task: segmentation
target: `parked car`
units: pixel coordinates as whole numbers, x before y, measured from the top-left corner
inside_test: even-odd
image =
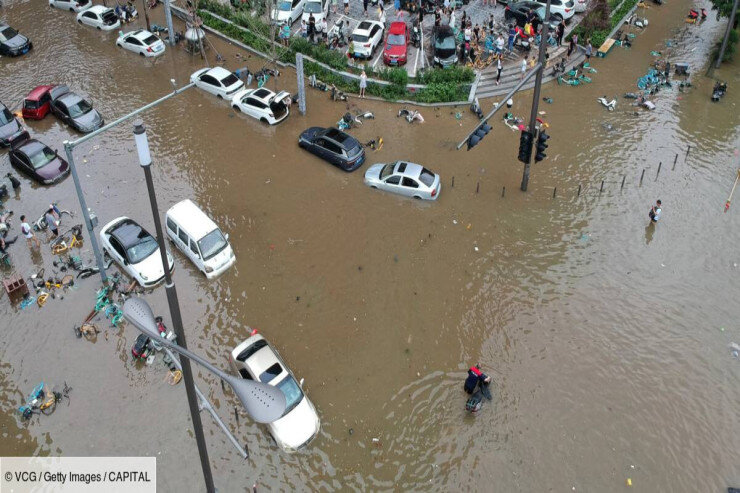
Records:
[[[11,149],[9,153],[9,157],[11,164],[24,174],[44,185],[50,185],[62,180],[69,174],[69,167],[67,162],[59,156],[57,151],[53,150],[38,140],[30,139],[27,132],[23,133],[11,142]]]
[[[585,12],[588,8],[588,0],[575,0],[575,11],[576,13],[580,13]]]
[[[438,65],[444,68],[454,66],[457,62],[456,39],[453,31],[448,24],[433,27],[432,34],[431,45],[434,65]]]
[[[390,24],[383,55],[383,60],[386,65],[401,65],[407,63],[407,51],[409,39],[409,33],[407,24],[405,22],[397,21]]]
[[[235,93],[244,87],[244,83],[236,75],[222,67],[216,67],[214,68],[204,68],[197,71],[191,75],[190,81],[200,88],[220,98],[231,100]]]
[[[0,22],[0,55],[13,57],[23,55],[33,48],[31,41],[25,36],[21,34],[4,22]]]
[[[145,57],[156,57],[164,54],[165,50],[165,45],[161,39],[152,33],[143,29],[121,34],[116,41],[116,45]]]
[[[352,33],[352,38],[354,46],[354,56],[357,58],[372,58],[376,48],[383,42],[384,25],[378,21],[362,20],[357,26]]]
[[[263,87],[255,89],[244,89],[236,93],[232,100],[232,106],[235,111],[244,113],[265,123],[272,125],[279,123],[289,116],[289,108],[285,100],[291,97],[287,91],[283,91],[277,94],[267,88]]]
[[[75,93],[70,91],[66,85],[56,85],[49,91],[52,99],[51,104],[51,112],[64,123],[83,133],[89,133],[103,126],[105,122],[98,112],[89,102]]]
[[[176,245],[180,251],[192,261],[200,271],[204,273],[207,279],[212,279],[220,275],[235,263],[236,259],[233,251],[228,241],[228,235],[224,235],[215,223],[191,200],[187,199],[172,206],[166,213],[166,231],[170,241]]]
[[[370,187],[418,199],[431,200],[436,200],[441,189],[440,176],[418,164],[401,161],[393,163],[385,164],[381,163],[370,166],[365,172],[364,183]]]
[[[108,31],[120,28],[120,20],[113,9],[100,5],[95,5],[83,11],[82,11],[77,14],[77,21],[78,23],[90,26],[100,30]]]
[[[9,147],[12,141],[18,137],[25,131],[18,120],[1,101],[0,103],[0,146],[5,147]]]
[[[316,25],[323,19],[328,17],[329,0],[305,0],[302,11],[302,19],[308,24],[310,16],[313,15]]]
[[[49,0],[49,5],[53,7],[74,12],[80,12],[89,8],[93,5],[91,0]]]
[[[22,110],[22,115],[24,119],[42,120],[51,109],[51,99],[50,90],[55,86],[51,85],[40,85],[35,88],[25,97]]]
[[[567,21],[575,15],[575,4],[574,0],[551,0],[551,17],[559,23],[562,20]],[[535,2],[542,6],[546,6],[546,1],[535,0]]]
[[[306,0],[281,0],[277,3],[277,7],[272,12],[272,22],[281,25],[286,22],[293,24],[297,19],[301,17]]]
[[[356,139],[346,133],[334,128],[311,127],[303,132],[299,138],[299,146],[346,171],[350,172],[359,168],[363,163],[365,159],[365,153],[364,149]]]
[[[523,27],[525,26],[528,12],[531,9],[535,14],[535,20],[533,23],[533,27],[537,32],[537,27],[543,22],[545,14],[545,7],[538,3],[533,1],[527,0],[510,4],[505,7],[505,20],[508,24],[513,20],[518,26]]]
[[[235,372],[241,377],[245,379],[267,383],[280,389],[286,397],[286,409],[282,417],[268,425],[269,430],[277,445],[287,452],[294,452],[308,445],[317,435],[320,429],[320,420],[314,406],[302,390],[302,380],[299,384],[294,376],[274,349],[261,335],[257,334],[251,336],[233,349],[230,355],[230,361]]]
[[[124,216],[116,218],[105,225],[100,232],[101,243],[103,248],[119,266],[141,286],[145,288],[151,287],[164,280],[164,272],[159,248],[155,238],[133,220]],[[167,256],[170,272],[174,269],[173,257],[167,251]]]

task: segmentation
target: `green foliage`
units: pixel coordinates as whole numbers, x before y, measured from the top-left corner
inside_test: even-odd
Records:
[[[446,82],[444,83],[433,83],[429,84],[423,89],[418,92],[415,99],[420,102],[430,103],[437,102],[443,102],[466,101],[468,97],[468,91],[466,87],[452,82]]]
[[[592,9],[585,17],[582,22],[581,25],[586,32],[593,32],[599,30],[609,30],[611,25],[609,14],[610,12],[610,8],[607,4],[606,0],[596,0]]]
[[[730,18],[731,13],[734,0],[711,0],[712,6],[712,10],[717,11],[717,18],[724,17]]]
[[[467,67],[454,66],[447,69],[434,69],[421,71],[417,73],[416,82],[419,84],[439,84],[452,83],[459,84],[472,83],[475,78],[475,73],[471,68]]]
[[[727,45],[722,61],[725,62],[733,60],[739,38],[738,30],[734,29],[730,31]],[[717,43],[712,58],[716,60],[717,57],[721,48],[722,40]]]
[[[589,25],[586,21],[592,14],[587,15],[583,22],[572,31],[568,38],[572,37],[573,34],[577,34],[579,38],[579,43],[585,44],[586,39],[590,38],[594,50],[597,50],[606,40],[611,30],[615,28],[622,20],[623,17],[637,4],[638,0],[625,0],[619,8],[612,13],[608,23],[605,27],[600,29],[596,28],[597,23],[594,21]],[[594,8],[601,6],[598,5]]]
[[[387,80],[393,85],[401,87],[405,89],[408,83],[408,73],[405,68],[400,68],[396,67],[391,69],[387,72]]]
[[[271,49],[271,44],[268,39],[265,39],[250,32],[240,29],[236,26],[222,21],[216,18],[204,11],[200,11],[199,13],[205,25],[245,44],[255,49],[264,53],[268,53]],[[278,48],[276,54],[279,59],[282,58],[282,52],[287,51],[283,48]]]

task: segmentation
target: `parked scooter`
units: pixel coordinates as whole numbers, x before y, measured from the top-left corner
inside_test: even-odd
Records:
[[[6,237],[9,230],[11,226],[10,219],[14,211],[8,211],[1,215],[0,216],[0,236]]]
[[[614,98],[610,101],[607,100],[606,96],[603,96],[596,99],[600,103],[610,111],[614,111],[615,108],[617,103],[616,98]]]
[[[420,27],[418,23],[414,23],[411,34],[411,38],[410,40],[413,46],[417,48],[419,48],[421,43],[421,31]]]
[[[717,81],[714,86],[712,96],[712,101],[717,102],[726,94],[727,88],[727,83]]]

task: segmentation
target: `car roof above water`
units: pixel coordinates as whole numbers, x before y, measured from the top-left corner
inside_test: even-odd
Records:
[[[171,218],[191,236],[196,241],[201,240],[204,236],[218,228],[211,218],[204,212],[191,199],[185,199],[171,207],[167,212],[167,216]]]
[[[414,178],[418,178],[424,168],[420,164],[411,163],[403,161],[398,161],[394,168],[394,172],[408,177]]]

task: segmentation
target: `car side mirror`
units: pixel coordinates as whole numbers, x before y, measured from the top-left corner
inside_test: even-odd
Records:
[[[224,235],[226,236],[224,236],[226,241],[230,240],[229,239],[229,234],[228,233]]]
[[[304,381],[304,377],[303,379],[302,377],[299,383],[299,385],[302,389],[303,387]]]
[[[127,265],[129,264],[128,260],[124,258],[123,261],[123,265]]]

